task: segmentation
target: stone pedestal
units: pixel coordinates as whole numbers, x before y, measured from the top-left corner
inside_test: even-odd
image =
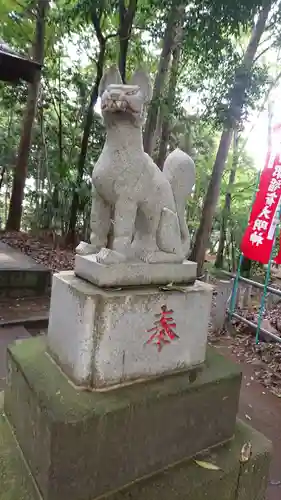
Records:
[[[209,347],[204,368],[192,382],[186,373],[101,393],[75,389],[45,351],[44,338],[26,340],[12,347],[8,355],[9,378],[4,404],[5,416],[10,420],[8,427],[5,418],[0,420],[0,463],[1,469],[0,498],[15,500],[39,500],[38,490],[43,500],[83,500],[103,498],[110,500],[174,500],[219,500],[263,500],[266,487],[271,445],[261,436],[242,424],[235,425],[241,377],[238,367],[226,360],[213,349]],[[198,458],[218,465],[221,470],[213,471],[200,468],[190,457],[207,448],[212,448],[211,454]],[[253,453],[249,463],[240,466],[239,458],[243,444],[251,441]],[[15,446],[10,430],[11,425],[20,447]],[[20,450],[25,458],[24,464]]]
[[[101,288],[76,276],[73,271],[54,275],[48,337],[26,340],[11,347],[8,352],[8,381],[4,404],[4,413],[0,419],[0,500],[137,500],[264,500],[270,453],[270,445],[263,437],[236,421],[241,379],[239,367],[228,361],[207,345],[207,334],[213,288],[196,280],[192,285]],[[210,471],[199,467],[191,458],[209,449],[201,459],[217,464],[220,470]],[[248,441],[252,443],[253,453],[248,464],[239,464],[242,445]]]
[[[75,260],[75,274],[79,277],[88,281],[100,287],[140,286],[155,285],[166,285],[170,283],[181,284],[194,283],[196,278],[197,264],[191,261],[185,261],[182,263],[165,263],[149,264],[142,262],[128,262],[117,264],[113,264],[107,265],[96,262],[96,255],[88,255],[86,256],[76,255]]]
[[[212,295],[212,286],[197,281],[194,285],[168,291],[164,291],[155,287],[142,287],[126,289],[108,290],[99,288],[75,276],[73,272],[54,274],[48,334],[48,343],[51,354],[70,378],[78,385],[87,385],[97,389],[103,389],[116,385],[163,375],[169,373],[190,369],[201,365],[205,360],[208,326]],[[171,338],[167,332],[163,343],[159,346],[156,338],[151,338],[161,327],[160,321],[164,306],[170,313],[166,316],[172,318],[168,324],[175,324],[171,328]]]
[[[93,499],[174,464],[201,451],[233,439],[240,387],[241,375],[238,366],[228,362],[213,349],[209,349],[205,366],[191,381],[189,372],[104,392],[92,392],[75,389],[46,353],[44,339],[38,338],[16,345],[9,350],[9,387],[5,396],[5,411],[14,429],[21,448],[42,494],[44,500],[82,500]]]
[[[264,500],[267,484],[267,479],[271,450],[271,445],[263,436],[239,421],[235,430],[235,437],[233,441],[212,451],[211,456],[207,454],[200,458],[218,465],[221,469],[217,471],[212,471],[201,468],[192,460],[185,460],[180,463],[128,485],[116,491],[112,491],[102,497],[105,500],[237,500]],[[18,447],[5,416],[0,415],[0,468],[1,472],[0,493],[0,500],[46,500],[46,496],[42,497]],[[252,442],[253,452],[250,461],[241,467],[239,461],[241,449],[245,442]],[[59,500],[68,500],[63,491]],[[81,500],[88,500],[89,497],[84,497],[81,490]],[[70,478],[65,478],[66,483]]]

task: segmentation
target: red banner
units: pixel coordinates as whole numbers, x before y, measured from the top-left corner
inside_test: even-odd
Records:
[[[279,216],[281,189],[281,149],[280,145],[281,139],[281,130],[279,125],[274,131],[279,134],[278,142],[280,143],[270,152],[267,155],[265,166],[261,174],[259,186],[253,206],[247,228],[243,237],[241,244],[241,251],[245,257],[267,265],[269,260],[273,244],[276,227]]]

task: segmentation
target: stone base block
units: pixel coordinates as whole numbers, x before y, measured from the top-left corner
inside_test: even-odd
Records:
[[[185,261],[182,263],[165,263],[149,264],[141,262],[129,262],[109,265],[101,264],[96,261],[96,255],[88,255],[86,256],[76,255],[75,260],[75,274],[80,277],[100,287],[140,286],[155,285],[163,285],[171,283],[180,284],[194,283],[196,278],[197,264],[191,261]]]
[[[222,500],[265,500],[271,451],[271,444],[260,434],[244,424],[238,422],[235,433],[235,438],[231,443],[216,449],[200,458],[218,465],[222,469],[218,471],[212,471],[201,468],[192,460],[183,461],[177,465],[135,482],[119,490],[104,495],[103,500]],[[46,495],[42,497],[25,463],[21,452],[15,440],[5,416],[0,415],[0,500],[47,500]],[[240,466],[239,460],[241,448],[245,442],[251,442],[253,452],[249,462]],[[63,491],[59,500],[68,500],[68,496]],[[82,490],[80,500],[89,500]],[[70,480],[66,476],[65,481]],[[79,488],[79,477],[77,486]],[[90,499],[95,500],[95,496]]]
[[[188,373],[179,374],[106,392],[91,392],[74,388],[45,351],[44,338],[33,338],[14,345],[9,350],[8,363],[9,377],[4,406],[18,441],[40,490],[44,500],[89,500],[119,489],[125,485],[154,473],[208,448],[230,440],[234,434],[241,379],[239,368],[219,355],[215,350],[209,348],[205,366],[191,382]],[[173,499],[172,490],[168,498],[163,490],[176,486],[171,472],[171,483],[164,473],[155,483],[145,482],[148,486],[136,493],[136,498],[146,499],[159,498]],[[192,479],[189,473],[182,475],[182,493]],[[238,460],[236,454],[231,463],[237,477]],[[214,471],[205,471],[206,479],[214,476]],[[224,468],[224,459],[220,463]]]
[[[158,288],[144,288],[120,290],[106,290],[98,288],[75,276],[73,272],[67,271],[54,275],[51,300],[48,334],[48,342],[51,353],[68,376],[78,385],[87,385],[99,390],[113,386],[162,375],[175,371],[187,370],[203,363],[205,359],[208,327],[212,296],[212,286],[197,281],[194,285],[181,288],[181,290],[162,291]]]
[[[230,444],[220,447],[197,458],[219,466],[220,471],[211,471],[200,467],[192,460],[185,461],[175,466],[143,480],[130,485],[122,490],[103,496],[104,500],[215,500],[265,500],[268,482],[269,468],[272,449],[271,443],[262,435],[245,424],[239,421],[236,427],[235,438]],[[253,452],[250,461],[240,465],[240,455],[242,447],[247,442],[251,442]]]

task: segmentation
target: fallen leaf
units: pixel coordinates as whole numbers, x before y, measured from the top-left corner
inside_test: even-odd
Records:
[[[169,292],[171,290],[178,292],[186,293],[187,287],[187,285],[184,286],[174,285],[174,283],[167,283],[169,284],[159,287],[159,290],[163,290],[165,292]]]
[[[280,486],[281,484],[281,480],[271,480],[270,483],[270,485],[275,486]]]
[[[197,465],[205,469],[212,470],[217,470],[215,471],[222,470],[217,465],[207,462],[204,461],[194,460]]]
[[[252,452],[252,446],[251,442],[246,442],[242,447],[240,454],[240,461],[241,463],[245,463],[248,462],[251,456]]]
[[[186,286],[184,287],[179,286],[172,284],[174,283],[170,283],[161,287],[159,287],[160,290],[165,291],[178,291],[184,293],[186,293]]]

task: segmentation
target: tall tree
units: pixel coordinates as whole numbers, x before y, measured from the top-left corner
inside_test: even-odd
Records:
[[[24,195],[24,190],[27,176],[29,155],[32,137],[32,130],[34,119],[36,112],[37,99],[41,75],[39,70],[34,79],[33,83],[29,84],[28,94],[25,114],[23,119],[22,128],[22,132],[14,172],[11,198],[8,217],[6,225],[6,230],[10,230],[19,231],[21,222],[22,212],[22,207]],[[44,50],[45,28],[46,16],[49,5],[49,0],[38,0],[36,8],[36,21],[35,38],[33,44],[33,59],[43,65],[44,55]]]
[[[78,158],[77,167],[77,174],[75,184],[73,188],[72,202],[70,212],[69,227],[68,229],[67,242],[71,243],[75,243],[75,231],[77,219],[77,215],[79,206],[79,195],[78,190],[82,182],[83,178],[88,147],[89,140],[93,119],[94,108],[98,98],[98,91],[104,68],[106,52],[106,45],[109,38],[115,37],[116,33],[105,36],[102,31],[101,24],[104,13],[103,9],[98,10],[94,7],[91,12],[91,18],[95,31],[99,46],[98,51],[98,57],[96,63],[96,74],[94,84],[92,89],[88,106],[85,117],[84,126],[82,136],[81,146]]]
[[[163,93],[172,52],[175,47],[178,23],[181,16],[184,12],[184,7],[178,4],[178,0],[174,0],[169,9],[167,21],[163,39],[163,44],[156,75],[154,83],[152,99],[148,112],[143,137],[144,151],[150,155],[152,154],[154,143],[154,139],[157,123],[158,114],[160,102]]]
[[[216,208],[220,190],[222,176],[230,147],[234,130],[240,120],[245,97],[245,93],[248,87],[250,76],[258,46],[265,29],[271,7],[271,1],[267,0],[260,10],[257,21],[252,30],[251,36],[241,64],[237,70],[235,80],[230,95],[227,119],[223,129],[208,189],[205,198],[199,227],[197,231],[195,241],[190,258],[198,264],[198,275],[201,275],[208,243],[212,228],[212,223]]]
[[[118,31],[119,35],[119,70],[121,77],[124,83],[126,80],[126,66],[129,43],[132,31],[133,23],[137,8],[137,0],[129,0],[127,8],[125,0],[119,0],[119,27]]]
[[[177,81],[181,48],[179,43],[174,49],[172,55],[172,61],[170,71],[170,75],[169,80],[167,97],[166,102],[166,107],[163,118],[160,140],[158,156],[156,162],[159,168],[162,170],[167,153],[169,138],[171,130],[171,120],[174,104],[175,96],[175,92]]]
[[[124,83],[126,79],[126,66],[129,44],[134,20],[137,9],[137,0],[130,0],[127,7],[125,0],[119,0],[119,24],[116,31],[105,35],[102,29],[103,22],[109,18],[109,13],[106,8],[106,5],[101,2],[96,6],[89,5],[89,11],[88,15],[93,25],[98,43],[98,55],[96,63],[96,75],[85,117],[84,125],[80,150],[77,165],[77,175],[73,191],[68,233],[67,238],[68,243],[75,243],[75,232],[79,203],[79,195],[78,191],[83,179],[88,146],[93,120],[93,110],[98,98],[98,90],[100,81],[103,73],[106,55],[107,42],[111,38],[118,36],[119,42],[119,69]]]
[[[229,219],[230,212],[231,206],[231,195],[235,179],[238,162],[238,133],[235,129],[233,137],[233,150],[232,163],[229,178],[227,191],[221,216],[220,235],[218,248],[215,263],[215,267],[219,268],[223,268],[224,258],[224,253],[227,234],[227,226]]]

